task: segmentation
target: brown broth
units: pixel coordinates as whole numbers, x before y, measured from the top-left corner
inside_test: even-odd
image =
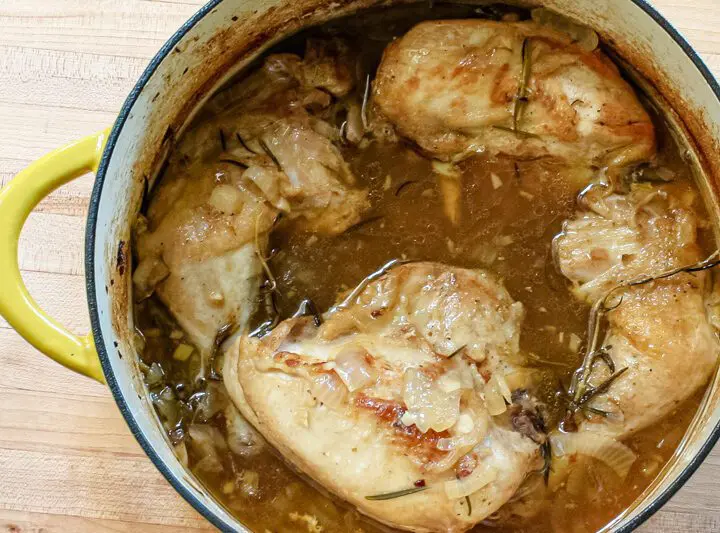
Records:
[[[570,349],[572,336],[584,339],[588,309],[571,295],[566,282],[554,267],[550,252],[551,240],[559,231],[563,220],[572,215],[582,183],[572,170],[545,160],[527,161],[479,155],[458,165],[462,172],[462,207],[459,224],[453,225],[444,213],[441,195],[429,161],[405,145],[372,143],[364,148],[345,147],[342,152],[363,187],[369,188],[372,208],[363,218],[370,221],[338,237],[324,237],[280,228],[273,234],[271,246],[279,250],[270,263],[278,282],[278,309],[282,317],[290,316],[304,298],[312,298],[320,310],[326,310],[340,294],[393,257],[436,261],[462,267],[490,269],[500,275],[513,298],[523,302],[526,312],[521,335],[521,348],[538,359],[534,369],[541,381],[541,395],[550,412],[550,426],[555,426],[565,407],[557,395],[559,382],[566,384],[582,357]],[[202,483],[242,521],[255,531],[314,531],[315,522],[324,531],[377,531],[377,527],[360,518],[358,514],[312,487],[269,450],[249,461],[228,451],[222,458],[224,470],[215,474],[194,470]],[[597,530],[617,516],[649,485],[674,452],[701,400],[700,392],[664,420],[625,441],[640,456],[624,483],[599,464],[589,464],[584,472],[587,491],[571,495],[564,488],[534,503],[540,508],[529,521],[502,511],[498,519],[476,527],[473,531],[584,532]],[[161,383],[148,384],[153,395],[169,386],[179,406],[178,424],[168,424],[172,440],[181,441],[189,414],[185,405],[199,389],[191,383],[198,356],[181,363],[171,356],[180,341],[177,327],[154,297],[136,306],[137,326],[146,338],[142,358],[144,365],[160,364],[166,374]],[[433,12],[423,8],[384,11],[351,20],[351,24],[335,24],[327,31],[337,32],[340,27],[363,53],[365,64],[371,69],[387,42],[420,19],[475,15],[469,7],[438,6]],[[668,187],[676,191],[695,189],[690,172],[662,121],[658,120],[661,164],[674,170],[678,179]],[[258,490],[251,490],[236,481],[244,470],[259,474]],[[223,414],[216,414],[206,422],[224,431]],[[293,38],[280,49],[290,49],[302,42],[303,36]],[[189,449],[189,466],[192,471],[200,459]],[[529,506],[510,506],[509,510],[523,515]],[[383,16],[382,34],[376,30],[378,17]],[[503,183],[493,187],[492,173]],[[705,213],[698,197],[696,211]],[[206,162],[194,163],[198,171]],[[702,235],[704,242],[711,242],[709,235]]]

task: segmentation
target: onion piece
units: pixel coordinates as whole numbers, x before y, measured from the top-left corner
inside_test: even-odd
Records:
[[[487,466],[482,466],[477,468],[468,476],[462,479],[457,479],[445,482],[444,487],[447,496],[451,499],[459,499],[473,494],[493,482],[497,477],[497,472],[494,468]]]
[[[141,301],[149,297],[154,291],[156,286],[168,277],[170,272],[167,266],[159,256],[150,256],[141,260],[136,268],[132,278],[135,290],[135,301]]]
[[[158,362],[153,362],[145,374],[145,380],[146,384],[150,387],[163,383],[165,375],[164,371]]]
[[[242,209],[244,201],[242,192],[232,185],[220,184],[213,189],[207,203],[222,214],[238,214]]]
[[[373,368],[368,360],[368,354],[364,349],[357,347],[351,347],[340,352],[335,359],[335,366],[334,370],[347,387],[351,393],[375,382],[378,376],[377,371]]]
[[[572,433],[556,433],[550,435],[550,439],[553,455],[558,457],[571,456],[576,454],[589,456],[602,462],[610,468],[622,479],[626,478],[632,465],[638,457],[630,448],[610,437],[597,433],[590,432]]]
[[[512,395],[509,387],[503,375],[495,373],[494,378],[496,381],[498,388],[504,399],[508,404],[512,404]]]
[[[447,438],[441,438],[437,440],[436,449],[443,451],[457,451],[463,454],[471,449],[485,437],[488,431],[489,422],[489,418],[485,412],[481,412],[479,416],[470,415],[466,412],[461,414],[455,427],[454,436]],[[459,431],[462,421],[465,417],[469,418],[472,424],[472,429],[465,433]]]
[[[433,161],[432,165],[433,171],[438,174],[438,181],[443,199],[443,204],[445,213],[453,224],[457,224],[459,222],[461,206],[461,197],[462,175],[460,171],[452,164],[438,161]]]
[[[182,362],[186,361],[192,354],[195,348],[187,344],[182,343],[178,345],[173,353],[173,359]]]
[[[438,431],[443,431],[454,426],[460,414],[460,403],[461,391],[445,392],[436,381],[417,368],[411,368],[406,370],[403,376],[403,399],[408,409],[401,420],[404,425],[416,425],[419,430],[424,433],[431,429]]]
[[[265,443],[263,438],[240,413],[234,405],[230,402],[224,410],[227,434],[227,444],[231,451],[239,456],[247,458],[256,456],[263,450]]]
[[[493,416],[497,416],[503,413],[507,410],[506,402],[502,392],[501,386],[494,374],[485,386],[483,392],[486,406],[490,415]]]
[[[322,404],[332,407],[339,407],[344,403],[347,393],[347,391],[337,374],[330,372],[325,372],[312,377],[311,388],[313,396]]]

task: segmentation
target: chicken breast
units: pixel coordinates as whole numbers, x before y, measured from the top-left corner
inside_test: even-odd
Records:
[[[282,322],[272,333],[260,339],[243,337],[227,352],[223,381],[239,410],[286,460],[328,490],[357,507],[363,513],[387,525],[413,531],[451,532],[467,530],[503,505],[532,471],[542,466],[538,451],[545,438],[542,418],[529,398],[525,384],[512,377],[523,310],[487,272],[459,269],[432,263],[415,263],[398,266],[369,282],[321,317],[297,317]]]
[[[357,222],[368,205],[367,192],[356,188],[354,176],[333,142],[339,139],[339,130],[328,122],[344,104],[341,100],[355,84],[347,49],[340,41],[309,40],[305,58],[290,54],[268,55],[262,68],[242,82],[215,96],[208,106],[217,116],[188,131],[182,138],[149,205],[146,219],[141,219],[136,236],[137,267],[134,278],[137,297],[145,298],[155,291],[206,359],[216,347],[220,330],[243,329],[257,305],[262,272],[259,254],[265,254],[268,234],[280,216],[301,230],[337,235]]]
[[[608,327],[603,344],[617,371],[628,369],[615,380],[607,391],[591,400],[588,405],[610,416],[591,416],[581,424],[581,429],[611,433],[621,438],[649,426],[669,413],[706,383],[715,367],[720,348],[716,332],[706,316],[705,293],[709,278],[706,272],[682,273],[649,283],[612,290],[627,282],[653,276],[681,267],[697,263],[703,259],[696,241],[696,216],[691,208],[692,198],[677,197],[663,188],[639,184],[628,195],[588,193],[583,201],[587,208],[568,221],[554,243],[556,255],[563,274],[575,284],[575,295],[591,303],[606,299]],[[597,388],[611,376],[611,369],[598,360],[592,371],[590,384]]]
[[[476,152],[488,151],[520,157],[554,156],[573,164],[582,162],[600,166],[619,166],[649,159],[655,152],[654,127],[632,89],[622,78],[616,66],[597,48],[589,50],[574,42],[571,36],[533,22],[498,22],[486,20],[441,20],[422,22],[386,48],[373,85],[373,105],[380,118],[389,121],[401,135],[411,140],[433,157],[447,161],[462,159]]]

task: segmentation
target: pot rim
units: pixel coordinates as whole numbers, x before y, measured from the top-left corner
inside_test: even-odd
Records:
[[[95,264],[95,237],[97,229],[99,202],[109,163],[113,155],[118,138],[138,97],[161,63],[172,51],[179,42],[201,20],[224,0],[210,0],[179,28],[164,44],[145,69],[125,101],[111,130],[97,173],[90,200],[86,227],[85,250],[85,265],[86,287],[92,334],[106,380],[118,407],[133,435],[154,465],[178,493],[197,511],[213,525],[223,532],[237,531],[210,510],[198,496],[189,490],[184,481],[174,476],[170,470],[154,450],[149,440],[139,427],[119,387],[111,366],[108,353],[101,329],[96,295]],[[720,421],[693,458],[669,486],[627,523],[616,531],[620,533],[627,533],[636,529],[660,509],[687,481],[704,461],[720,438]],[[652,6],[645,0],[628,0],[641,9],[678,44],[700,73],[720,103],[720,85],[703,60],[678,30]]]

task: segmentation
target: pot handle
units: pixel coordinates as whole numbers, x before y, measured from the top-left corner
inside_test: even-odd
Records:
[[[104,376],[91,334],[80,336],[73,334],[47,315],[30,295],[21,277],[18,261],[18,242],[23,225],[31,212],[40,201],[58,187],[88,172],[95,172],[100,162],[108,130],[92,135],[47,154],[16,175],[0,192],[0,315],[26,340],[43,353],[66,367],[104,383]]]

